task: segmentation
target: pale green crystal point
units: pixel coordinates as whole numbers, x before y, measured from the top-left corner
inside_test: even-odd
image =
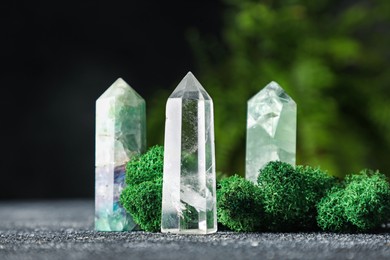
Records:
[[[192,73],[189,72],[183,79],[168,99],[166,107],[165,139],[164,148],[164,169],[161,231],[167,233],[192,234],[205,234],[217,232],[216,203],[215,153],[214,140],[213,101]]]
[[[268,162],[277,160],[288,163],[295,166],[296,156],[296,139],[297,109],[296,104],[276,82],[272,82],[254,96],[248,101],[246,153],[246,179],[250,180],[257,183],[257,179],[260,169],[264,167]]]
[[[95,229],[99,231],[125,231],[132,230],[136,225],[129,214],[128,215],[119,202],[119,197],[121,192],[125,185],[125,164],[135,155],[144,152],[146,147],[146,126],[145,103],[144,99],[123,80],[119,78],[100,96],[96,102],[96,148],[95,169],[96,173],[95,180]]]

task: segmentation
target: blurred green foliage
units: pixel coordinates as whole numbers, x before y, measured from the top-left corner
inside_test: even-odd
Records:
[[[262,1],[239,0],[224,0],[226,4],[224,23],[220,36],[205,36],[195,30],[191,30],[188,35],[198,64],[196,76],[214,100],[217,170],[225,173],[244,172],[246,123],[246,101],[272,80],[279,83],[298,104],[298,127],[297,164],[320,165],[332,174],[341,176],[365,168],[379,169],[389,174],[390,164],[388,157],[390,152],[390,0],[367,1],[306,0]],[[163,143],[165,102],[170,93],[162,91],[158,93],[149,105],[148,118],[149,136],[148,144]]]

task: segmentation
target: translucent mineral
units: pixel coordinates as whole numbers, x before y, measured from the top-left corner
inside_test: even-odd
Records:
[[[162,218],[161,231],[167,233],[192,234],[205,234],[217,232],[216,201],[215,156],[214,139],[213,104],[212,99],[190,71],[183,79],[168,99],[166,107],[163,183]]]
[[[296,156],[296,139],[297,109],[296,104],[276,82],[272,82],[254,96],[248,101],[247,122],[246,159],[246,179],[250,180],[257,183],[257,178],[259,173],[259,169],[263,168],[269,161],[280,161],[288,163],[295,166]]]
[[[95,229],[99,231],[128,231],[133,229],[136,225],[129,214],[124,210],[119,201],[120,194],[125,185],[125,165],[132,157],[145,151],[146,143],[146,126],[145,103],[144,99],[129,86],[123,79],[119,78],[96,100],[96,128],[95,193]]]

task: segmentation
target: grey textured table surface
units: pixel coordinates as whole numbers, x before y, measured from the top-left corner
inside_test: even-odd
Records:
[[[247,233],[219,232],[213,235],[199,236],[185,236],[156,233],[136,232],[93,232],[93,201],[46,201],[44,202],[0,202],[0,259],[230,259],[366,259],[390,259],[390,233],[370,234],[297,233]]]

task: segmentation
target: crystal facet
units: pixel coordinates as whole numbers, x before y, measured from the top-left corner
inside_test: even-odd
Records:
[[[257,183],[259,169],[263,168],[268,162],[277,160],[288,163],[295,167],[297,110],[296,104],[276,82],[272,82],[254,96],[248,102],[247,127],[246,160],[246,179],[250,180]]]
[[[120,204],[119,199],[120,194],[125,184],[125,165],[132,156],[144,152],[146,147],[146,126],[145,103],[144,99],[137,93],[123,80],[119,78],[96,100],[96,131],[95,192],[95,229],[99,231],[128,231],[133,229],[136,225],[129,214],[127,214]]]
[[[190,71],[183,79],[168,99],[166,107],[166,113],[164,159],[163,192],[161,232],[188,234],[203,234],[214,233],[217,229],[216,206],[215,152],[214,143],[213,103],[211,98]]]

